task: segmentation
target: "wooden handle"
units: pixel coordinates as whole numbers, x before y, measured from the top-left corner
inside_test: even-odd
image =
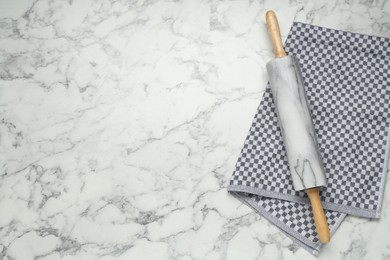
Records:
[[[325,244],[329,242],[330,240],[330,234],[328,225],[322,206],[319,194],[319,189],[317,188],[307,189],[306,191],[310,200],[312,207],[315,224],[318,235],[321,242]]]
[[[273,44],[275,55],[277,58],[286,56],[285,50],[284,50],[280,34],[280,31],[278,21],[276,15],[274,11],[271,10],[266,12],[266,22],[270,38],[271,38]]]

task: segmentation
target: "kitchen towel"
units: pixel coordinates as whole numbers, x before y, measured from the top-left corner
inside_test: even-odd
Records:
[[[390,105],[390,39],[336,30],[295,22],[286,40],[285,50],[299,59],[309,104],[322,158],[327,175],[327,186],[321,189],[321,196],[332,235],[346,215],[350,214],[364,217],[379,218],[386,177],[389,145]],[[233,173],[228,190],[241,200],[271,221],[293,238],[297,243],[314,254],[318,253],[322,245],[318,240],[307,196],[303,191],[298,192],[294,190],[270,88],[268,85],[256,114]]]

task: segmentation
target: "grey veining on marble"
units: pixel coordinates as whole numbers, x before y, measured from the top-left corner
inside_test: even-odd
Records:
[[[266,65],[272,93],[274,100],[285,147],[288,159],[291,176],[295,190],[303,190],[326,185],[326,176],[318,146],[315,132],[309,108],[298,59],[292,56],[288,56],[270,60]]]
[[[264,14],[267,9],[274,9],[280,18],[281,36],[285,38],[294,20],[337,29],[390,37],[390,1],[308,1],[183,1],[1,0],[0,8],[0,259],[14,260],[46,259],[317,259],[297,247],[274,226],[228,194],[226,188],[247,132],[268,80],[265,64],[274,57],[264,23]],[[390,222],[390,189],[386,189],[381,218],[377,221],[350,217],[346,219],[318,259],[386,259],[390,258],[390,243],[388,237]]]

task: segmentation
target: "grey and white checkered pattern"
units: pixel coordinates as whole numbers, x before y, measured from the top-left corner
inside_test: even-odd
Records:
[[[342,206],[346,213],[352,213],[349,209],[356,208],[374,211],[378,210],[381,183],[383,179],[386,166],[386,152],[390,119],[390,46],[390,39],[351,33],[297,23],[293,27],[286,44],[286,51],[298,57],[301,65],[309,103],[321,153],[327,175],[328,183],[321,195],[326,207],[333,204]],[[291,195],[291,198],[305,196],[305,192],[296,192],[293,188],[283,144],[271,92],[268,86],[249,132],[230,183],[231,186],[245,186],[276,193]]]
[[[312,214],[311,208],[309,205],[280,200],[269,198],[257,196],[255,198],[256,203],[261,207],[262,207],[274,217],[278,219],[281,219],[284,224],[288,227],[299,233],[303,237],[315,243],[319,242],[316,231]],[[326,215],[329,226],[332,230],[337,223],[337,220],[340,216],[342,214],[334,211],[326,211]],[[309,224],[305,223],[309,220]]]
[[[334,30],[301,23],[294,23],[286,42],[285,48],[289,55],[295,55],[300,62],[309,103],[328,182],[321,192],[324,208],[331,209],[327,212],[330,228],[337,227],[340,221],[346,215],[337,212],[347,213],[367,217],[378,217],[386,171],[390,115],[390,39]],[[290,233],[297,232],[296,239],[317,245],[318,241],[308,205],[300,204],[295,202],[308,202],[304,191],[297,192],[293,188],[286,155],[271,92],[268,86],[256,114],[230,182],[229,191],[239,192],[239,197],[252,203],[254,199],[259,209],[270,217],[278,220],[281,228]],[[292,202],[280,200],[281,198]]]

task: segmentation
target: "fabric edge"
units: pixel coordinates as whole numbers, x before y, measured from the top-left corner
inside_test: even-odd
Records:
[[[298,196],[279,193],[263,190],[256,188],[245,186],[229,185],[227,189],[230,192],[243,192],[261,196],[284,200],[299,203],[310,205],[310,202],[308,198],[298,197]],[[360,209],[354,207],[342,205],[331,203],[324,201],[322,201],[323,208],[328,210],[337,211],[341,213],[348,214],[360,217],[371,218],[379,218],[376,210],[372,210]],[[382,198],[383,200],[383,195]]]
[[[306,247],[305,249],[309,251],[311,253],[317,255],[318,253],[319,252],[315,253],[311,252],[317,248],[318,247],[316,243],[313,243],[313,242],[303,238],[300,234],[294,230],[284,225],[281,221],[270,214],[262,208],[258,206],[254,199],[248,198],[248,199],[238,193],[233,192],[232,195],[233,195],[248,206],[255,210],[255,211],[263,216],[273,224],[276,226],[289,236],[295,242],[299,241],[300,242],[300,246],[303,245],[302,247]]]
[[[297,233],[291,229],[286,226],[280,226],[283,224],[278,219],[269,214],[262,208],[258,206],[254,199],[248,198],[236,192],[231,192],[231,194],[242,202],[249,207],[255,210],[259,214],[264,217],[273,224],[275,225],[295,243],[313,255],[318,256],[320,251],[325,245],[321,243],[314,243],[307,240],[308,244],[305,244],[305,241],[302,241],[296,237],[292,235],[293,234],[302,237]],[[340,217],[333,227],[330,230],[331,237],[333,236],[347,215],[342,212]],[[289,231],[293,231],[292,234],[290,234]]]
[[[377,218],[379,219],[380,217],[383,201],[385,186],[387,178],[387,174],[389,161],[390,139],[390,131],[389,129],[388,134],[386,147],[385,158],[385,165],[384,169],[382,173],[382,181],[380,186],[379,197],[378,205],[375,214],[375,218]],[[388,128],[390,129],[390,124],[389,122]]]

